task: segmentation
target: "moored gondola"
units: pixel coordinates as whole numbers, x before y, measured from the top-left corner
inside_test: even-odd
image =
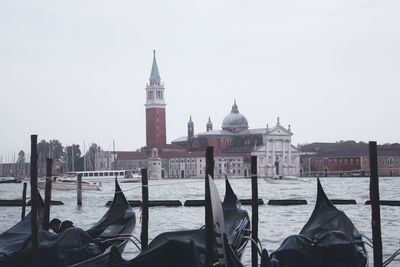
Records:
[[[93,227],[86,231],[76,227],[72,227],[59,234],[41,230],[43,213],[43,208],[39,208],[39,266],[51,267],[62,266],[105,266],[108,261],[111,247],[115,246],[118,250],[122,252],[128,240],[135,225],[135,214],[129,204],[119,186],[117,181],[115,181],[115,191],[113,203],[103,217]],[[26,218],[7,231],[0,235],[0,266],[13,267],[28,267],[32,265],[31,258],[32,245],[31,238],[30,213]]]
[[[135,214],[125,197],[116,178],[115,183],[115,192],[113,201],[109,209],[102,218],[101,220],[96,223],[93,227],[86,231],[95,241],[100,246],[102,253],[96,256],[69,266],[72,267],[76,267],[107,266],[112,246],[116,247],[119,252],[122,253],[131,236],[131,234],[135,226],[136,220]]]
[[[205,228],[192,230],[176,231],[163,233],[154,238],[147,248],[141,252],[138,256],[129,261],[124,260],[116,250],[113,250],[109,265],[111,267],[120,267],[124,266],[135,267],[151,267],[172,266],[176,267],[197,266],[204,266],[205,260]],[[224,222],[224,232],[226,235],[226,240],[234,254],[236,258],[240,259],[250,235],[250,223],[248,214],[241,206],[240,202],[234,193],[227,178],[226,181],[226,191],[224,200],[222,204],[222,210]],[[214,251],[216,260],[218,253],[215,246]]]
[[[368,256],[361,235],[351,221],[344,212],[335,208],[326,195],[318,178],[317,181],[318,187],[317,200],[312,214],[308,221],[298,235],[289,236],[281,245],[281,246],[269,256],[264,250],[261,267],[360,267],[364,267],[368,266]]]

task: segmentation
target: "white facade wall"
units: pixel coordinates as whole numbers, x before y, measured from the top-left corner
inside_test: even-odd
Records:
[[[292,132],[289,130],[278,124],[274,128],[270,129],[267,128],[266,132],[263,136],[263,145],[257,148],[251,155],[257,156],[258,175],[262,177],[298,176],[300,172],[300,152],[292,145],[291,140]]]

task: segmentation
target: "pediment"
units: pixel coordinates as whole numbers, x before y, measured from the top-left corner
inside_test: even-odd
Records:
[[[278,125],[268,130],[267,134],[269,135],[282,136],[289,136],[293,135],[293,133],[287,129],[280,125]]]

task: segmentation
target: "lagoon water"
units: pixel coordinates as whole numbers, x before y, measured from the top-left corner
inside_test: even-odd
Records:
[[[258,182],[259,196],[266,204],[269,199],[306,199],[309,205],[293,206],[273,206],[265,205],[259,206],[259,236],[262,246],[270,252],[278,248],[282,241],[289,235],[299,233],[311,214],[314,207],[316,194],[316,178],[309,182],[297,181],[267,181],[260,178]],[[52,199],[63,201],[64,206],[51,206],[51,218],[57,217],[63,220],[72,220],[75,226],[87,229],[102,217],[108,208],[104,204],[113,198],[114,181],[102,181],[102,191],[95,192],[83,191],[83,206],[79,208],[76,205],[76,191],[52,191]],[[329,198],[344,199],[353,199],[357,200],[357,205],[338,205],[337,207],[345,212],[362,234],[372,238],[371,225],[371,206],[363,204],[369,199],[369,178],[322,178],[321,181],[326,193]],[[150,240],[160,233],[170,231],[199,228],[204,224],[204,207],[185,207],[151,207],[149,213],[149,236]],[[150,200],[170,200],[177,199],[183,201],[190,199],[204,199],[204,180],[184,180],[149,180],[149,190]],[[382,235],[384,260],[391,256],[393,252],[400,247],[400,207],[381,206]],[[400,178],[396,177],[380,178],[380,200],[400,200]],[[0,233],[11,227],[20,220],[21,212],[21,207],[0,207]],[[232,186],[239,198],[251,198],[251,184],[250,179],[230,179]],[[0,199],[12,199],[21,198],[22,190],[22,184],[0,184]],[[141,199],[141,188],[139,183],[120,183],[121,187],[128,200]],[[138,252],[134,244],[128,244],[123,255],[127,259],[134,257]],[[245,266],[250,266],[251,257],[250,242],[247,246],[242,260]],[[133,233],[136,237],[140,237],[140,208],[134,208],[137,216],[137,225]],[[216,181],[222,200],[225,191],[223,179]],[[370,264],[372,267],[372,249],[368,248]],[[398,259],[389,266],[400,266],[400,259]],[[251,206],[244,206],[248,211],[251,219]],[[45,195],[42,189],[40,194]]]

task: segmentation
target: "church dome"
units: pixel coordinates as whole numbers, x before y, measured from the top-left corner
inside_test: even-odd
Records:
[[[248,122],[245,116],[239,113],[238,108],[235,101],[232,107],[231,113],[225,116],[224,120],[223,118],[222,127],[224,129],[230,130],[233,128],[243,128],[247,129],[248,127]]]

